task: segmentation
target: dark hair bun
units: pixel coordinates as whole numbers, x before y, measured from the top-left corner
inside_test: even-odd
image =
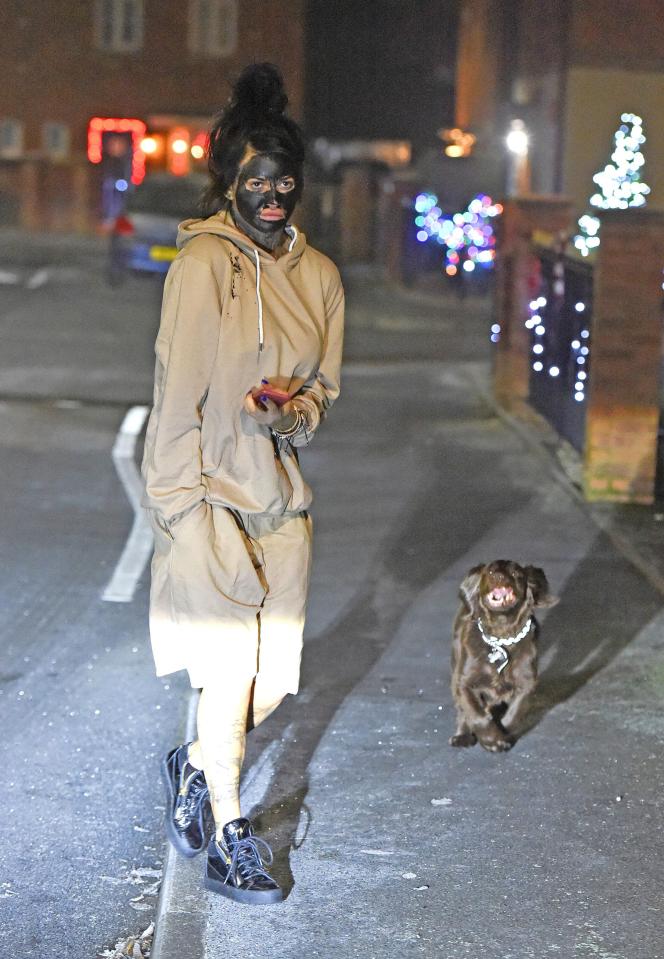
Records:
[[[235,84],[230,104],[235,119],[250,126],[283,113],[288,103],[288,98],[285,92],[282,75],[277,67],[269,63],[258,63],[245,68]]]
[[[230,99],[211,127],[208,145],[208,166],[211,177],[210,185],[203,198],[202,210],[207,216],[228,207],[227,191],[236,178],[243,155],[249,145],[257,152],[268,153],[281,152],[292,160],[294,172],[301,168],[305,157],[305,145],[299,125],[284,112],[288,101],[281,72],[274,64],[258,63],[245,68],[234,85]]]

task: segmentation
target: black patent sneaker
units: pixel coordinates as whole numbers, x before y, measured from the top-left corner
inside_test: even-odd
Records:
[[[188,859],[202,851],[206,842],[206,834],[211,824],[212,816],[208,788],[203,771],[195,768],[188,762],[188,743],[174,749],[168,753],[162,764],[162,774],[167,791],[166,830],[168,838],[177,851]]]
[[[254,835],[251,823],[247,818],[239,818],[226,824],[223,828],[223,841],[218,841],[213,837],[209,843],[205,885],[209,889],[236,901],[253,904],[274,903],[283,900],[283,891],[266,870],[263,859],[268,866],[272,864],[273,858],[269,845],[262,839]],[[263,856],[259,850],[260,846],[263,851]]]

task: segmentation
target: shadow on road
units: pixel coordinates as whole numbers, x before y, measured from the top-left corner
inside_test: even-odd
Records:
[[[508,477],[496,471],[489,496],[468,495],[468,485],[486,469],[486,453],[448,443],[443,449],[427,449],[422,455],[420,476],[445,478],[444,483],[436,480],[423,487],[380,548],[373,572],[358,588],[354,602],[323,635],[304,645],[302,702],[291,698],[249,744],[248,759],[250,763],[270,739],[284,739],[270,794],[276,798],[272,806],[258,806],[251,812],[261,833],[269,835],[276,852],[275,873],[288,891],[294,885],[289,865],[290,850],[303,844],[313,817],[305,802],[309,787],[309,764],[342,704],[371,671],[396,636],[404,616],[418,596],[479,542],[496,522],[514,508],[514,490]],[[630,644],[661,608],[661,598],[615,549],[607,537],[599,533],[589,553],[576,566],[562,592],[560,604],[548,614],[542,633],[542,655],[553,651],[553,658],[543,672],[532,708],[520,735],[533,729],[553,707],[571,697]],[[519,509],[527,505],[520,490]],[[450,626],[441,622],[441,634]]]
[[[542,673],[532,709],[525,722],[524,732],[533,728],[555,706],[570,699],[601,670],[611,663],[642,631],[657,613],[661,611],[662,597],[616,550],[606,534],[599,534],[590,551],[578,564],[562,592],[559,604],[548,614],[541,635],[541,657],[553,650],[553,657]]]
[[[304,803],[309,787],[308,767],[321,741],[342,704],[367,675],[396,636],[402,620],[416,598],[485,535],[488,528],[513,506],[514,493],[509,478],[497,472],[490,497],[468,499],[466,477],[479,476],[486,465],[486,452],[448,447],[422,451],[419,475],[434,478],[419,494],[381,545],[373,572],[358,588],[354,602],[322,636],[304,645],[301,701],[289,698],[269,722],[248,739],[247,769],[269,740],[285,738],[270,792],[277,800],[268,807],[258,806],[248,814],[255,819],[260,834],[267,835],[276,851],[274,873],[289,891],[293,884],[288,855],[304,841],[301,824],[303,811],[310,822],[311,812]],[[442,633],[449,624],[441,624]]]

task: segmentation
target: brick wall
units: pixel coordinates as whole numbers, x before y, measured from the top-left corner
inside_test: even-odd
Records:
[[[197,57],[187,51],[188,3],[171,0],[145,0],[143,49],[138,53],[110,53],[98,50],[94,43],[94,0],[49,0],[39,5],[10,0],[0,43],[4,77],[11,79],[0,86],[0,115],[26,121],[26,150],[38,150],[41,145],[41,124],[47,120],[71,124],[73,151],[84,150],[88,118],[95,115],[144,117],[153,113],[212,115],[228,97],[230,80],[249,62],[266,59],[277,63],[283,69],[295,116],[301,112],[303,96],[303,43],[302,0],[283,0],[278,4],[266,4],[258,0],[242,0],[237,51],[223,60]]]
[[[605,211],[602,216],[602,240],[595,270],[589,391],[584,466],[584,490],[588,498],[650,503],[654,497],[656,458],[660,412],[660,373],[662,342],[662,263],[664,259],[664,213],[644,210]]]
[[[44,210],[43,225],[53,229],[80,229],[86,220],[79,201],[82,192],[88,195],[88,227],[94,225],[97,203],[94,174],[86,158],[88,121],[93,116],[149,118],[154,115],[213,116],[227,99],[232,81],[246,64],[267,59],[282,68],[294,117],[301,118],[304,94],[304,0],[282,0],[279,4],[250,0],[241,0],[237,44],[234,54],[221,58],[195,56],[187,50],[189,3],[178,0],[144,0],[143,48],[137,53],[113,53],[100,50],[95,45],[94,0],[45,0],[41,4],[6,0],[0,47],[4,81],[0,86],[0,118],[20,121],[24,129],[24,158],[10,161],[17,170],[0,175],[0,218],[7,222],[18,206],[20,222],[29,227],[35,225],[26,184],[38,185]],[[56,164],[44,156],[41,131],[45,122],[66,124],[70,133],[70,156]],[[34,169],[21,173],[17,168],[28,165]]]

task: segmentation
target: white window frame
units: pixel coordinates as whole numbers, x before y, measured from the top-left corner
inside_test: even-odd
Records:
[[[95,0],[95,42],[97,47],[105,52],[116,53],[132,53],[140,51],[143,45],[144,19],[144,0]],[[126,36],[127,15],[133,16],[134,25],[130,36]]]
[[[188,46],[189,52],[195,55],[216,58],[223,58],[231,55],[237,50],[238,38],[239,0],[189,0],[189,15]]]
[[[24,153],[24,126],[23,122],[12,118],[2,118],[0,121],[0,158],[5,159],[17,159],[22,157]]]
[[[70,153],[70,146],[71,140],[70,129],[68,125],[63,123],[49,121],[42,124],[42,145],[44,154],[53,160],[61,160],[69,158]]]

